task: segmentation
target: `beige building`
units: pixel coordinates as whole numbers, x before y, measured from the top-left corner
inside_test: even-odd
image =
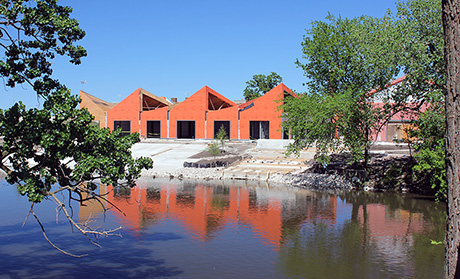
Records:
[[[88,109],[88,110],[95,118],[93,122],[101,128],[107,127],[106,118],[106,113],[116,105],[113,103],[107,102],[80,90],[79,95],[82,100],[79,107]]]

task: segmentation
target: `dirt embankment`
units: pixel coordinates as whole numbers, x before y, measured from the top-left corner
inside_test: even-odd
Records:
[[[308,169],[283,175],[279,174],[274,174],[265,182],[287,184],[304,187],[333,189],[342,188],[357,188],[373,190],[396,191],[429,194],[433,194],[430,187],[426,187],[426,179],[414,173],[412,169],[415,163],[409,152],[403,147],[387,146],[374,147],[366,172],[360,163],[350,165],[347,155],[333,155],[330,164],[321,164],[312,159],[305,163],[310,166]],[[210,152],[205,150],[190,157],[190,159],[200,159],[194,162],[185,162],[183,170],[171,175],[171,177],[189,179],[218,179],[225,167],[255,156],[259,156],[261,152],[256,151],[254,142],[232,142],[225,145],[223,151],[218,156],[212,156]]]
[[[414,172],[413,167],[416,163],[413,157],[406,155],[394,154],[390,155],[386,154],[372,154],[366,171],[362,163],[348,164],[349,161],[346,155],[333,155],[330,163],[326,165],[321,164],[317,162],[313,162],[311,167],[307,172],[322,174],[339,175],[345,177],[347,181],[352,182],[355,187],[373,190],[408,192],[430,195],[434,195],[434,191],[428,185],[427,177],[423,174]]]
[[[195,162],[185,162],[183,167],[204,168],[226,167],[240,161],[244,158],[248,157],[248,151],[253,150],[256,144],[253,142],[233,142],[225,144],[221,150],[220,154],[213,156],[209,150],[205,150],[201,152],[189,157],[191,159],[200,159]]]

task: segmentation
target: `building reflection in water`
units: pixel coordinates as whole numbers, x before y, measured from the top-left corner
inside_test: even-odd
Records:
[[[265,243],[277,249],[287,240],[298,234],[299,231],[319,223],[331,227],[344,220],[352,220],[366,230],[366,235],[370,238],[382,237],[386,240],[422,231],[426,226],[422,213],[414,213],[405,209],[390,210],[383,204],[369,202],[364,205],[350,197],[340,197],[326,193],[301,189],[291,189],[291,190],[253,186],[245,186],[203,185],[184,182],[179,184],[165,182],[160,184],[150,185],[139,185],[133,189],[126,188],[100,187],[102,194],[108,193],[106,206],[115,205],[119,210],[112,209],[111,211],[126,230],[135,235],[140,236],[142,231],[167,218],[176,220],[193,239],[205,242],[216,237],[223,228],[239,225],[247,227]],[[80,208],[79,219],[83,222],[89,217],[102,212],[102,206],[95,201]],[[381,242],[383,249],[387,243]]]
[[[333,196],[319,194],[315,192],[309,192],[307,196],[303,190],[301,196],[295,191],[290,192],[280,191],[275,188],[270,189],[262,187],[230,187],[222,185],[215,186],[186,183],[180,184],[164,183],[160,185],[147,187],[143,185],[130,189],[123,188],[101,187],[101,193],[108,192],[107,198],[108,202],[116,206],[120,211],[114,209],[110,210],[118,218],[124,229],[138,235],[145,229],[166,218],[175,219],[182,225],[190,236],[201,241],[207,241],[215,237],[222,228],[235,226],[236,224],[246,226],[252,230],[265,243],[279,249],[285,234],[292,232],[292,228],[301,226],[304,222],[321,222],[329,224],[335,223],[337,198]],[[84,221],[89,217],[102,212],[102,208],[97,202],[91,202],[80,208],[80,222]]]
[[[190,237],[196,241],[209,243],[218,236],[242,228],[253,233],[251,237],[273,248],[278,255],[276,265],[283,275],[296,277],[308,274],[315,278],[321,278],[328,274],[342,274],[344,278],[354,278],[359,273],[363,278],[380,277],[388,278],[388,273],[397,277],[418,278],[433,278],[442,273],[443,259],[443,247],[431,245],[430,240],[442,240],[445,226],[445,205],[436,204],[432,201],[405,196],[380,193],[348,192],[333,194],[296,188],[275,187],[207,185],[182,182],[168,182],[149,184],[140,183],[133,189],[101,187],[101,194],[107,193],[107,206],[115,205],[120,211],[112,209],[111,213],[130,235],[141,238],[157,225],[168,222],[179,224]],[[92,216],[103,213],[101,205],[94,202],[80,208],[79,217],[81,222]]]

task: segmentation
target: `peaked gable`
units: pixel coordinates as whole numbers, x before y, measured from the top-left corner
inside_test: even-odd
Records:
[[[287,93],[292,96],[295,97],[297,97],[297,95],[289,88],[283,83],[281,83],[274,88],[262,96],[258,98],[260,98],[264,96],[274,94]]]
[[[209,87],[205,86],[179,104],[175,107],[192,107],[197,110],[202,110],[209,111],[218,110],[230,107],[236,106],[236,104],[232,101],[223,96]]]
[[[169,106],[167,107],[174,105],[165,98],[157,96],[149,92],[142,88],[139,88],[125,98],[119,103],[115,105],[115,109],[119,109],[119,108],[127,106],[132,107],[136,107],[138,108],[137,112],[142,111],[146,111],[153,110],[159,108]]]
[[[254,103],[262,102],[268,100],[266,99],[270,99],[274,101],[283,99],[288,95],[295,97],[297,97],[297,93],[296,95],[290,88],[288,88],[285,84],[281,83],[263,95],[255,99],[251,100],[239,105],[239,109],[241,110],[245,110],[250,108],[254,106]]]
[[[86,104],[86,105],[84,104],[89,102],[93,104],[93,108],[95,107],[102,110],[102,111],[106,112],[116,105],[116,104],[105,101],[94,96],[81,90],[80,89],[79,93],[81,100],[82,98],[82,102],[80,105],[81,108],[83,103],[84,108],[85,107],[89,106]]]
[[[165,98],[161,97],[159,97],[141,88],[138,88],[140,96],[142,111],[146,111],[153,110],[159,108],[168,106],[168,107],[173,105],[170,101]]]
[[[232,101],[223,96],[210,88],[206,86],[205,87],[207,91],[208,105],[208,110],[219,110],[225,108],[236,106],[236,104]]]

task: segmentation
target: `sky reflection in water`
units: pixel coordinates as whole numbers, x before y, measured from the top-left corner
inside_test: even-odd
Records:
[[[151,278],[158,277],[193,278],[442,278],[444,246],[430,244],[430,239],[442,241],[445,227],[444,214],[445,205],[428,200],[381,193],[368,193],[360,192],[331,194],[300,189],[245,185],[199,184],[185,182],[153,181],[141,180],[135,189],[116,189],[101,187],[102,191],[109,191],[108,200],[122,210],[123,214],[113,209],[104,216],[101,206],[95,203],[83,207],[73,206],[75,215],[82,223],[91,217],[97,225],[108,229],[123,225],[123,237],[101,238],[102,249],[91,245],[81,234],[73,232],[62,216],[56,225],[54,206],[49,200],[36,206],[36,210],[46,227],[48,235],[56,244],[72,253],[90,255],[83,258],[70,258],[53,249],[42,236],[38,224],[31,218],[23,229],[21,225],[29,208],[26,198],[18,196],[13,186],[0,186],[2,200],[0,207],[2,214],[0,231],[0,278],[49,278],[54,277],[79,278]]]

